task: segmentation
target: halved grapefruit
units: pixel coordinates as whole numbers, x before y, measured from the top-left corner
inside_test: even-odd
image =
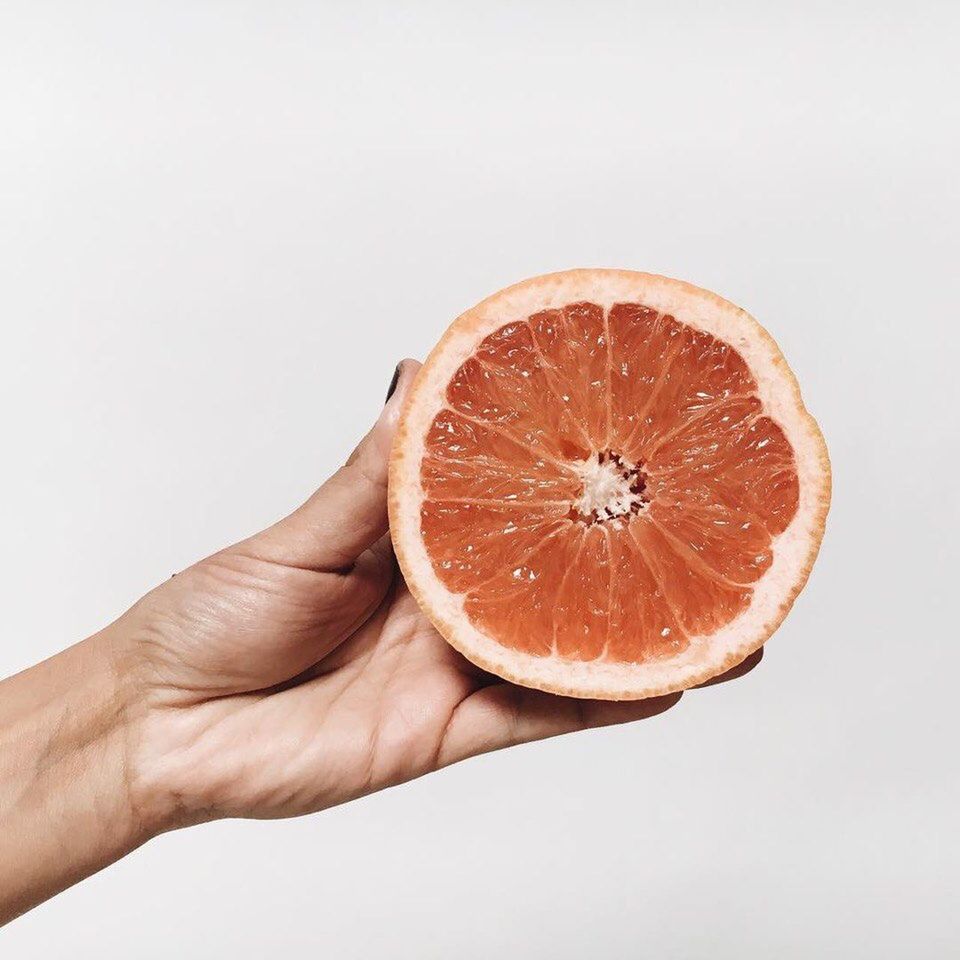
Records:
[[[678,280],[627,271],[587,268],[533,278],[499,292],[457,318],[430,355],[407,397],[390,463],[390,520],[395,552],[409,588],[443,637],[472,662],[515,683],[566,695],[607,699],[639,699],[688,688],[729,670],[762,645],[780,624],[807,578],[821,542],[830,496],[830,466],[822,434],[802,402],[797,382],[772,338],[747,313],[718,296]]]

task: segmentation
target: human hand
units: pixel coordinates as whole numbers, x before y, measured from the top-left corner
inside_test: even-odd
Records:
[[[102,632],[0,685],[0,923],[122,856],[158,832],[221,817],[283,817],[313,812],[416,777],[475,754],[567,732],[653,716],[676,704],[681,694],[623,703],[570,699],[515,686],[477,669],[449,646],[423,616],[396,569],[387,528],[387,462],[401,404],[419,365],[406,360],[382,415],[345,464],[305,504],[275,525],[194,565],[153,590]],[[739,676],[760,661],[760,651],[721,679]]]
[[[395,568],[387,527],[386,494],[387,461],[401,403],[420,364],[406,360],[400,367],[397,388],[377,422],[346,463],[306,504],[276,525],[189,568],[145,597],[114,626],[131,640],[122,659],[131,701],[128,766],[133,798],[149,820],[168,825],[226,816],[279,817],[308,813],[405,781],[478,753],[574,730],[653,716],[676,703],[680,694],[631,703],[582,701],[516,687],[480,671],[449,647],[423,616]]]

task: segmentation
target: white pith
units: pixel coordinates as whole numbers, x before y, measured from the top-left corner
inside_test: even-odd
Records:
[[[829,465],[819,429],[803,407],[795,381],[775,343],[746,312],[710,293],[677,281],[651,275],[612,270],[583,270],[543,277],[512,287],[488,299],[456,321],[421,370],[404,414],[391,468],[391,528],[398,556],[408,584],[438,628],[455,647],[484,668],[521,684],[583,697],[636,699],[692,686],[733,666],[756,649],[776,627],[806,578],[821,538],[829,497]],[[794,450],[799,480],[799,508],[787,529],[772,542],[773,563],[754,585],[752,602],[739,616],[710,636],[691,637],[687,648],[673,657],[641,663],[567,660],[556,656],[536,656],[506,647],[477,629],[464,614],[464,596],[450,592],[435,574],[420,533],[420,512],[424,494],[419,476],[426,432],[442,405],[448,381],[485,336],[504,325],[538,312],[586,299],[608,310],[615,303],[640,302],[732,345],[751,368],[765,413],[778,423]],[[591,501],[618,494],[610,472],[597,471],[591,482]]]
[[[634,465],[625,462],[622,468],[610,460],[603,462],[592,456],[581,463],[570,464],[580,478],[583,486],[582,494],[574,505],[579,514],[587,518],[596,513],[600,518],[612,519],[616,517],[628,515],[635,504],[640,505],[642,501],[640,496],[633,493],[630,488],[630,482],[623,474]]]

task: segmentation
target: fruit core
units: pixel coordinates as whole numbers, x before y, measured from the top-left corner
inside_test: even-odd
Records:
[[[582,487],[569,515],[570,519],[589,524],[613,521],[619,527],[618,518],[639,513],[650,501],[646,493],[647,477],[640,464],[633,464],[616,452],[602,451],[576,467],[582,479]]]

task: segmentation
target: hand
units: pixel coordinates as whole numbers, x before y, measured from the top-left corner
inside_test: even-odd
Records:
[[[559,697],[514,686],[478,670],[446,644],[422,614],[396,570],[387,529],[386,500],[387,460],[402,399],[419,365],[410,360],[401,365],[398,387],[375,425],[342,468],[300,509],[268,530],[196,564],[145,597],[117,626],[134,639],[127,671],[140,710],[131,728],[129,765],[136,802],[162,822],[181,823],[222,816],[281,817],[312,812],[418,776],[477,753],[574,730],[653,716],[676,703],[680,694],[632,703],[592,702]]]
[[[192,566],[152,591],[101,633],[0,685],[0,923],[121,856],[158,832],[219,817],[283,817],[313,812],[404,781],[478,753],[585,728],[650,717],[674,705],[681,695],[625,703],[573,700],[514,686],[477,669],[447,645],[418,609],[395,567],[387,527],[386,494],[387,463],[400,406],[419,364],[406,360],[399,369],[399,383],[377,422],[341,469],[300,508],[273,526]],[[720,680],[743,674],[759,661],[759,652]]]

